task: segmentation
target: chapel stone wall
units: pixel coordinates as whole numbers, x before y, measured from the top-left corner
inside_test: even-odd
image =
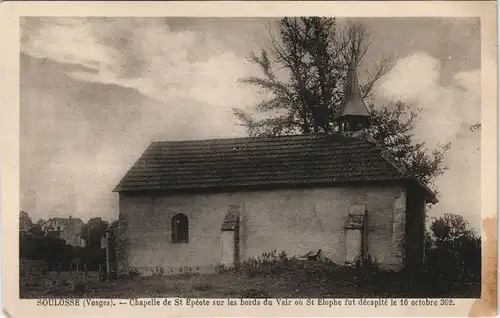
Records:
[[[405,188],[396,186],[389,187],[365,187],[306,189],[199,194],[192,195],[184,194],[165,196],[121,194],[121,220],[127,224],[123,237],[127,244],[122,254],[128,266],[147,274],[152,274],[160,268],[166,274],[186,271],[203,272],[213,271],[215,266],[222,263],[223,244],[221,228],[230,205],[244,205],[239,226],[239,259],[243,261],[251,257],[259,257],[263,252],[284,251],[290,256],[301,256],[311,251],[316,252],[321,248],[322,256],[342,265],[346,260],[346,231],[345,226],[350,209],[354,205],[366,205],[368,212],[366,249],[370,256],[380,263],[381,267],[389,269],[400,269],[404,262],[404,243]],[[189,219],[189,243],[171,244],[171,218],[178,213],[184,213]]]

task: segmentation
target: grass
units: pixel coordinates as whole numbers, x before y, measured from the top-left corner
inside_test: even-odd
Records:
[[[192,298],[213,297],[239,297],[242,290],[252,287],[258,289],[260,285],[264,283],[262,280],[250,280],[234,274],[229,275],[216,274],[212,275],[172,276],[151,277],[153,276],[139,277],[141,276],[123,278],[108,282],[98,282],[96,278],[87,280],[83,291],[75,292],[70,284],[66,286],[52,284],[53,278],[45,278],[36,286],[21,286],[21,298],[58,298],[62,296],[68,297],[117,298],[164,297],[188,297]]]
[[[130,298],[153,297],[218,298],[298,298],[302,297],[335,298],[382,297],[431,297],[435,291],[431,287],[421,286],[418,282],[386,277],[387,281],[381,281],[375,284],[364,284],[355,279],[316,279],[303,275],[294,275],[290,273],[282,275],[257,275],[251,276],[235,273],[183,276],[139,277],[130,277],[122,278],[108,282],[99,282],[92,276],[86,281],[81,283],[63,279],[56,281],[47,278],[37,286],[21,287],[21,298],[58,298],[63,297],[94,298]],[[445,291],[433,297],[471,297],[480,291],[479,286],[472,286],[470,290],[459,293],[451,291]]]
[[[88,277],[71,276],[67,273],[51,273],[47,275],[26,281],[20,280],[21,298],[48,298],[71,297],[94,298],[131,298],[154,297],[208,298],[288,298],[314,297],[321,298],[392,298],[451,297],[471,298],[480,296],[480,278],[448,269],[444,273],[433,268],[415,272],[404,271],[400,272],[382,272],[374,261],[358,262],[353,267],[339,266],[326,260],[320,261],[304,261],[289,257],[283,253],[272,252],[243,262],[238,272],[222,266],[216,267],[217,274],[203,275],[187,272],[180,275],[143,276],[131,275],[106,282],[98,282],[97,273],[90,273]],[[476,277],[471,280],[466,278]]]

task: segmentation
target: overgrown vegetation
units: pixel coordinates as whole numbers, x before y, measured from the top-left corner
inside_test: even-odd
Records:
[[[223,264],[219,264],[215,266],[215,271],[219,274],[225,274],[234,273],[236,272],[236,268],[232,267],[229,267]]]
[[[295,257],[290,257],[284,252],[277,254],[275,250],[269,253],[264,253],[259,257],[249,259],[241,264],[241,271],[248,277],[293,277],[293,279],[304,283],[331,282],[349,282],[357,286],[373,283],[380,281],[382,274],[373,258],[367,258],[363,263],[360,259],[350,266],[339,265],[327,260],[302,260]]]
[[[289,258],[287,254],[283,251],[278,255],[275,250],[268,253],[264,253],[259,257],[255,258],[251,258],[241,263],[241,269],[247,276],[252,277],[260,275],[267,275],[287,273],[296,270],[300,265],[299,261],[295,257]]]
[[[198,291],[206,291],[212,289],[212,285],[207,283],[198,283],[193,285],[193,290]]]
[[[271,295],[261,287],[257,288],[246,288],[241,292],[240,297],[243,298],[271,298]]]
[[[241,264],[241,272],[249,278],[262,277],[281,279],[292,279],[299,283],[309,284],[328,283],[338,287],[346,284],[358,288],[368,288],[373,291],[388,292],[392,288],[410,296],[420,297],[445,296],[451,293],[457,293],[465,297],[474,293],[477,297],[480,290],[481,276],[481,240],[468,226],[467,222],[460,216],[446,213],[443,217],[434,219],[427,236],[426,261],[421,267],[396,272],[380,270],[376,258],[369,257],[362,262],[360,258],[350,266],[341,266],[325,260],[313,261],[300,260],[295,257],[290,257],[284,252],[278,253],[274,251],[247,260]]]

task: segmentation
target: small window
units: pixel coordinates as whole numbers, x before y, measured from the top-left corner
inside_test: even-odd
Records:
[[[188,241],[188,224],[189,222],[187,216],[183,214],[176,214],[172,219],[171,230],[172,228],[172,243],[187,243]]]

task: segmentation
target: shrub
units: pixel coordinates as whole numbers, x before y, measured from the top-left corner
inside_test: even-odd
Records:
[[[45,292],[48,295],[52,295],[56,296],[57,295],[61,295],[62,293],[60,289],[61,288],[59,288],[55,286],[50,286],[52,287],[47,288]]]
[[[456,289],[461,295],[470,294],[471,286],[480,284],[481,275],[480,264],[480,243],[467,247],[470,257],[464,257],[461,253],[466,254],[452,248],[443,246],[435,249],[428,255],[428,262],[416,272],[412,267],[399,272],[381,270],[376,259],[370,256],[364,260],[357,259],[354,264],[347,266],[340,266],[330,261],[318,260],[300,260],[288,257],[284,252],[278,255],[275,251],[268,253],[264,253],[259,257],[249,259],[241,264],[242,272],[248,277],[262,276],[294,281],[298,284],[317,284],[333,291],[344,286],[360,287],[363,292],[376,293],[387,295],[412,295],[416,297],[446,295]],[[249,297],[259,290],[247,289],[243,294]],[[461,248],[465,249],[465,242]]]
[[[265,291],[261,288],[260,287],[258,288],[254,288],[244,289],[241,293],[240,297],[243,298],[269,298],[271,297],[269,293]]]
[[[475,232],[468,228],[468,224],[461,216],[447,213],[442,217],[434,219],[430,227],[431,231],[427,236],[428,243],[426,247],[426,260],[424,266],[418,273],[421,281],[432,290],[444,294],[453,290],[461,292],[470,291],[472,286],[479,286],[481,282],[481,238],[477,236]]]
[[[215,266],[215,271],[219,274],[227,274],[236,272],[236,268],[232,267],[229,267],[223,264],[219,264]]]
[[[372,285],[380,283],[386,276],[385,273],[380,270],[376,259],[369,256],[365,259],[357,258],[352,269],[352,274],[359,283],[358,285]]]
[[[157,293],[155,294],[161,295],[167,292],[167,290],[164,286],[160,286],[158,287],[157,287],[155,291]]]
[[[481,281],[481,250],[480,245],[475,247],[471,247],[469,251],[461,251],[459,247],[451,247],[443,244],[430,251],[427,256],[425,267],[419,272],[420,276],[424,283],[441,292],[448,292],[452,290],[462,290],[467,289],[473,285],[480,285]],[[466,250],[469,249],[468,247],[461,247]]]
[[[172,276],[178,278],[186,278],[194,276],[198,276],[199,274],[198,272],[194,272],[192,268],[187,266],[179,268],[177,273],[174,273],[169,276]]]
[[[162,266],[158,266],[154,269],[156,270],[151,269],[152,275],[155,276],[163,276],[164,272],[165,272]]]
[[[184,282],[182,281],[176,281],[173,285],[173,289],[178,293],[181,293],[179,292],[183,291],[184,287]]]
[[[139,271],[135,268],[131,268],[130,270],[129,268],[129,276],[132,277],[136,277],[141,275]]]
[[[206,291],[211,289],[212,287],[212,285],[207,283],[198,283],[193,285],[193,290],[200,291]]]
[[[255,258],[251,258],[247,260],[241,264],[241,268],[248,276],[252,277],[262,275],[266,276],[269,275],[274,275],[288,273],[293,270],[300,266],[300,261],[293,257],[289,258],[285,252],[281,252],[278,256],[275,250],[269,253],[264,253],[259,257]]]
[[[229,297],[231,296],[240,295],[239,291],[234,289],[228,289],[224,290],[224,295]]]
[[[310,260],[300,260],[294,257],[290,257],[284,252],[282,252],[278,255],[275,251],[268,253],[264,253],[259,257],[255,258],[251,258],[241,264],[242,271],[249,277],[262,276],[281,276],[286,279],[291,278],[295,280],[324,280],[334,277],[338,268],[338,265],[326,259]]]
[[[77,281],[73,283],[72,288],[72,292],[77,293],[81,293],[85,291],[86,287],[85,283],[81,281]]]

